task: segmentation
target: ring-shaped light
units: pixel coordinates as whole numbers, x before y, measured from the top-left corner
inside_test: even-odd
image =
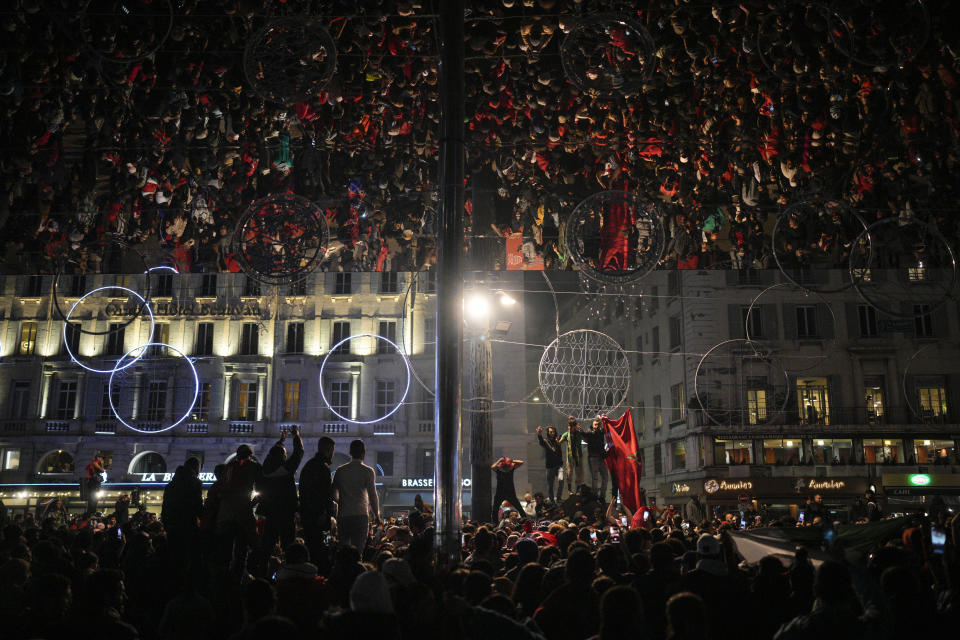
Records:
[[[319,375],[320,394],[326,407],[336,416],[340,419],[353,424],[372,424],[383,421],[396,413],[406,400],[410,388],[411,374],[411,366],[409,360],[398,345],[392,341],[382,336],[374,334],[358,334],[353,336],[349,336],[337,343],[328,351],[321,364]],[[401,357],[406,369],[406,384],[402,395],[396,406],[383,416],[370,420],[354,420],[342,415],[332,407],[324,391],[323,379],[324,371],[330,356],[336,353],[337,349],[353,338],[369,337],[383,341],[391,345]]]
[[[179,275],[180,272],[174,267],[169,265],[160,265],[151,267],[144,272],[145,274],[150,273],[157,271],[168,271],[174,274]]]
[[[199,377],[195,366],[190,358],[180,350],[168,344],[156,342],[151,342],[135,347],[122,356],[118,362],[118,367],[111,371],[108,386],[108,398],[112,413],[121,424],[133,431],[146,434],[153,434],[167,431],[176,427],[189,417],[195,405],[199,391]],[[124,370],[119,365],[123,360],[139,349],[141,353],[136,359],[140,359],[149,347],[159,347],[171,350],[180,355],[187,363],[193,375],[194,385],[194,392],[190,403],[183,415],[176,421],[161,429],[146,430],[135,427],[130,424],[121,417],[114,404],[113,385],[116,372]]]
[[[154,335],[155,319],[148,301],[139,293],[131,289],[120,286],[105,286],[93,290],[85,294],[72,305],[65,317],[62,331],[65,349],[73,362],[82,368],[92,373],[99,374],[111,374],[115,371],[123,370],[137,362],[143,355],[138,356],[122,367],[117,368],[123,358],[121,357],[113,368],[99,369],[85,365],[72,351],[67,335],[67,328],[71,326],[69,320],[76,307],[87,297],[104,290],[122,290],[134,296],[140,300],[142,309],[146,310],[150,318],[150,335]]]

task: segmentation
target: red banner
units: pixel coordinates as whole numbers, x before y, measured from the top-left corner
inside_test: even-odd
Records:
[[[605,461],[619,488],[622,503],[629,509],[634,512],[643,504],[643,499],[640,481],[642,466],[638,453],[637,440],[630,407],[617,421],[603,415],[602,419],[605,431],[613,446],[608,451]]]
[[[506,236],[506,260],[507,270],[544,270],[544,261],[542,255],[536,255],[527,262],[522,251],[523,238],[521,233],[514,233]]]

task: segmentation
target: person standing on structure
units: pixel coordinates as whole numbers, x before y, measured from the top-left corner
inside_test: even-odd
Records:
[[[582,451],[582,445],[583,431],[575,417],[571,416],[568,419],[568,430],[560,436],[559,441],[566,444],[566,480],[568,493],[572,494],[583,482]],[[572,485],[575,477],[576,484]]]
[[[555,503],[559,498],[562,491],[559,480],[559,476],[563,461],[562,445],[558,437],[556,430],[553,426],[548,426],[545,437],[542,426],[537,426],[537,433],[538,441],[544,452],[548,498]]]

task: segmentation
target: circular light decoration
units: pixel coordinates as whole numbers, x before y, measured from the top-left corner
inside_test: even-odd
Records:
[[[116,371],[120,364],[119,359],[113,368],[99,369],[84,364],[72,350],[71,341],[68,336],[68,328],[72,326],[80,330],[80,323],[70,324],[70,318],[76,308],[84,299],[101,291],[108,290],[123,291],[141,302],[138,309],[146,309],[150,320],[150,326],[149,335],[153,335],[155,326],[155,319],[150,306],[142,295],[131,289],[119,286],[105,286],[93,290],[85,294],[73,304],[64,318],[64,325],[62,330],[64,347],[72,361],[82,368],[92,373],[101,374],[107,374]],[[118,370],[122,370],[134,364],[142,357],[142,354],[132,359]],[[100,332],[101,335],[110,332]]]
[[[862,232],[854,243],[849,265],[851,281],[862,299],[879,312],[895,318],[916,318],[929,315],[946,303],[957,285],[957,267],[953,251],[949,243],[933,225],[911,217],[888,217],[875,222]]]
[[[200,384],[196,368],[191,359],[179,349],[165,343],[152,342],[133,348],[119,359],[115,368],[111,371],[108,386],[108,398],[113,415],[122,424],[130,430],[141,433],[153,434],[171,430],[180,424],[190,416],[198,397]],[[115,396],[127,395],[114,392],[115,387],[120,385],[118,378],[146,381],[149,385],[151,378],[158,380],[181,380],[185,376],[177,374],[176,369],[182,360],[188,365],[193,384],[193,393],[187,408],[177,420],[168,425],[145,429],[134,426],[121,416],[115,403]],[[123,362],[139,351],[133,359],[139,361],[141,365],[151,362],[158,362],[174,370],[173,373],[165,372],[163,376],[131,375],[129,371],[129,365]],[[153,350],[172,351],[180,357],[171,357],[155,354]],[[176,389],[165,389],[165,393],[172,393],[174,402],[176,402]],[[143,422],[150,420],[149,415],[150,408],[146,407],[144,411],[148,416]],[[142,389],[134,388],[130,393],[142,393]]]
[[[665,233],[663,225],[663,214],[659,202],[646,200],[628,191],[604,191],[592,195],[580,202],[571,213],[564,226],[563,241],[574,264],[587,276],[607,284],[626,284],[640,280],[656,267],[662,257],[665,247]]]
[[[246,46],[243,58],[244,72],[248,83],[265,99],[285,105],[305,99],[322,90],[332,77],[335,71],[337,59],[336,45],[329,33],[320,25],[293,18],[281,18],[266,25],[251,36]]]
[[[777,289],[787,289],[791,291],[785,301],[790,304],[801,302],[805,304],[818,304],[818,309],[824,309],[830,314],[830,334],[834,338],[825,340],[821,338],[816,340],[817,347],[808,346],[800,349],[791,346],[777,352],[779,362],[788,373],[798,373],[808,371],[835,355],[837,349],[838,321],[832,306],[824,296],[819,293],[806,290],[798,285],[788,282],[784,282],[769,286],[758,294],[752,301],[743,317],[746,340],[751,342],[763,337],[763,333],[772,330],[776,336],[776,308],[772,309],[772,314],[764,314],[764,306],[759,301],[766,294]],[[818,347],[821,355],[813,355],[808,352]],[[815,296],[819,303],[803,300]],[[773,327],[767,328],[764,324],[772,321]],[[764,320],[765,315],[768,319]]]
[[[599,413],[610,413],[622,405],[629,391],[631,374],[629,358],[618,343],[606,334],[591,330],[575,330],[560,335],[546,347],[540,361],[538,374],[539,384],[544,400],[560,413],[573,416],[580,420],[596,417]]]
[[[835,51],[845,58],[849,58],[851,38],[848,25],[829,7],[816,3],[792,3],[767,12],[760,24],[757,34],[757,52],[769,71],[784,81],[796,81],[798,73],[808,73],[816,76],[819,68],[831,63],[830,54]],[[845,49],[840,49],[837,43],[847,43]],[[788,40],[782,36],[789,32],[792,37]]]
[[[838,12],[845,25],[840,29],[835,23],[830,30],[830,36],[839,50],[859,64],[874,67],[894,67],[913,59],[926,46],[930,31],[930,20],[928,12],[923,0],[849,0],[838,5]]]
[[[160,265],[151,267],[143,273],[150,273],[163,272],[170,273],[178,276],[180,272],[173,266],[167,265]]]
[[[694,380],[694,394],[704,416],[718,426],[736,426],[768,424],[783,412],[789,399],[789,376],[769,348],[757,342],[743,339],[731,339],[717,344],[703,355],[697,367]]]
[[[140,316],[149,303],[151,276],[152,269],[148,269],[143,254],[121,237],[115,234],[106,234],[110,241],[105,249],[104,266],[115,273],[133,273],[142,269],[147,296],[143,296],[123,287],[101,287],[95,291],[107,289],[121,289],[129,292],[140,300],[139,304],[132,310],[125,321],[109,323],[107,330],[99,331],[83,329],[80,323],[74,323],[74,329],[85,335],[108,335],[122,330]],[[58,260],[58,266],[52,287],[54,308],[62,320],[69,324],[62,302],[61,280],[65,277],[64,271],[65,259]],[[82,279],[74,284],[74,288],[83,288],[87,276],[83,274],[76,274],[69,277]],[[81,296],[77,302],[84,299],[93,292]],[[70,308],[71,313],[76,306],[75,302]],[[137,262],[136,267],[131,261]]]
[[[853,281],[843,276],[840,282],[830,282],[830,276],[836,272],[840,262],[847,262],[856,240],[867,228],[867,224],[861,216],[840,200],[816,198],[792,204],[780,214],[773,229],[771,239],[773,255],[779,270],[788,281],[805,291],[819,293],[833,293],[846,290],[853,285]],[[871,238],[867,236],[864,245],[858,246],[858,251],[867,250],[867,260],[872,252]],[[816,229],[818,235],[810,237],[809,229]]]
[[[604,13],[585,17],[579,21],[565,38],[561,46],[561,62],[568,79],[582,91],[593,96],[617,95],[638,93],[644,84],[653,74],[657,66],[656,47],[653,38],[645,28],[631,19],[617,14]]]
[[[320,393],[325,406],[336,416],[341,420],[355,424],[372,424],[380,422],[388,418],[397,412],[405,401],[409,393],[411,378],[411,366],[409,360],[398,345],[385,337],[374,334],[357,334],[343,339],[331,347],[325,356],[320,367],[319,379]],[[325,392],[324,373],[331,355],[336,355],[341,347],[351,340],[362,337],[371,338],[382,341],[390,345],[402,359],[406,372],[406,378],[405,387],[401,397],[395,406],[389,411],[383,415],[369,420],[355,420],[343,415],[333,408]]]
[[[250,276],[266,284],[287,284],[301,280],[318,267],[325,256],[329,240],[329,230],[324,213],[316,204],[305,198],[288,192],[264,197],[251,203],[235,229],[233,237],[233,251],[242,269]]]
[[[170,34],[173,23],[173,10],[171,0],[87,0],[81,15],[80,28],[83,37],[92,51],[103,60],[114,63],[131,63],[145,59],[160,49]]]

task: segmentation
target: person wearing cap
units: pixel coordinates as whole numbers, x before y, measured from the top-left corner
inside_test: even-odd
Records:
[[[716,633],[713,640],[724,640],[732,637],[735,630],[727,624],[727,615],[737,607],[741,595],[738,583],[728,574],[726,565],[723,560],[721,542],[714,535],[702,534],[697,541],[697,561],[694,570],[684,573],[679,582],[679,590],[691,592],[701,597],[707,606],[708,622]]]

